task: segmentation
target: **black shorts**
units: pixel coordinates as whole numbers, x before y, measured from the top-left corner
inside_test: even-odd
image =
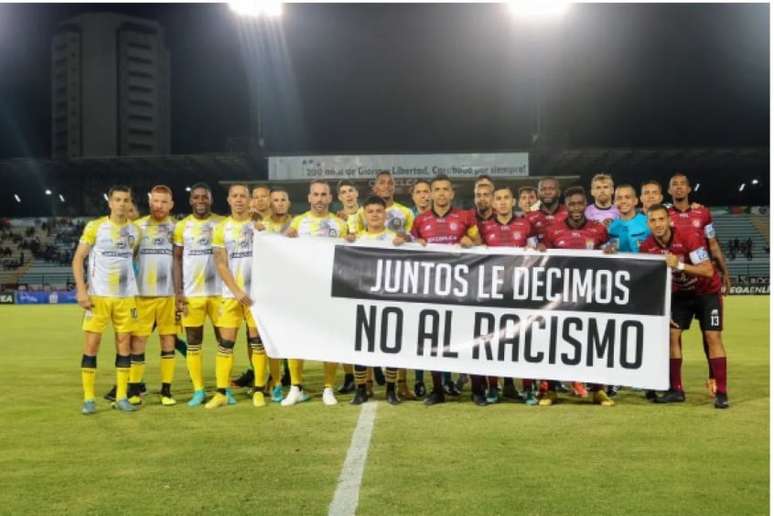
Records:
[[[683,330],[689,329],[694,316],[700,323],[700,327],[702,331],[722,331],[723,327],[723,311],[721,293],[716,294],[696,295],[689,295],[677,294],[672,296],[671,316],[673,321]]]

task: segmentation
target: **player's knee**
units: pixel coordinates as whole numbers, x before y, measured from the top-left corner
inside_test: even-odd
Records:
[[[220,352],[228,354],[233,353],[233,350],[235,343],[233,340],[230,340],[222,339],[220,343],[219,344],[218,348]]]
[[[264,353],[264,347],[260,338],[261,337],[255,336],[257,337],[248,337],[248,343],[251,349],[255,352]]]

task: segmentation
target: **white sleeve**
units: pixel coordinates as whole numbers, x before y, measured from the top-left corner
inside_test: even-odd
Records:
[[[709,260],[709,256],[707,252],[704,247],[700,247],[690,253],[689,256],[691,263],[695,265]]]

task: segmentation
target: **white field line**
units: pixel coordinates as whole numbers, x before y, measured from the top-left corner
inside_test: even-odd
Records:
[[[359,493],[368,452],[377,409],[377,401],[363,404],[347,455],[338,480],[337,488],[329,508],[328,516],[354,516],[358,505]]]

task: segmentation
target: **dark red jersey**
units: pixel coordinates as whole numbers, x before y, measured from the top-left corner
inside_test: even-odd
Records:
[[[598,249],[609,240],[608,234],[605,226],[601,223],[592,220],[588,220],[579,228],[570,227],[566,219],[548,228],[545,232],[543,243],[548,249]]]
[[[483,241],[487,246],[496,247],[525,247],[530,239],[534,239],[533,246],[536,242],[536,238],[532,226],[526,217],[521,217],[513,216],[504,224],[500,223],[495,217],[479,222],[478,226],[479,232]]]
[[[427,243],[450,244],[457,244],[466,234],[473,239],[478,235],[475,215],[471,212],[452,208],[445,215],[439,216],[433,208],[421,214],[414,219],[411,234],[416,239],[424,239]]]
[[[673,228],[693,232],[703,239],[715,238],[716,234],[712,222],[712,217],[710,212],[707,208],[689,209],[685,211],[681,211],[674,207],[668,209]]]
[[[678,257],[681,262],[696,265],[710,260],[704,237],[691,230],[685,230],[672,227],[670,240],[663,247],[652,234],[640,244],[639,252],[653,254],[665,254],[670,253]],[[715,294],[721,291],[721,280],[713,265],[713,274],[712,278],[706,278],[690,275],[683,271],[673,270],[672,292],[692,292],[698,295]]]
[[[543,211],[542,207],[536,211],[527,213],[526,216],[538,238],[541,242],[543,240],[546,230],[553,225],[563,221],[567,218],[567,212],[565,206],[560,204],[554,213],[548,213]]]

